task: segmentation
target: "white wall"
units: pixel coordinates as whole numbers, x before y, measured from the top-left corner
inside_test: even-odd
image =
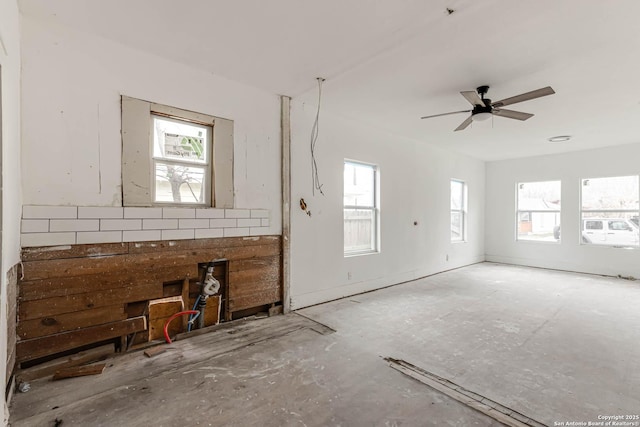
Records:
[[[14,265],[19,262],[20,243],[19,238],[21,205],[20,182],[20,45],[19,14],[16,0],[0,0],[0,61],[2,85],[1,89],[2,99],[2,218],[2,252],[0,282],[0,347],[0,384],[6,384],[5,369],[7,354],[7,283],[6,272]]]
[[[484,162],[438,149],[424,142],[408,140],[322,112],[320,120],[320,133],[316,148],[319,176],[325,195],[312,195],[310,137],[316,106],[295,98],[292,103],[292,129],[291,302],[294,309],[390,285],[484,260]],[[344,258],[343,250],[343,163],[345,158],[379,165],[380,174],[381,226],[381,253]],[[469,191],[469,242],[452,244],[450,240],[450,178],[466,180]],[[313,216],[308,216],[298,207],[300,198],[304,198]]]
[[[121,206],[121,169],[120,94],[233,120],[235,133],[234,163],[235,207],[268,209],[271,214],[271,234],[281,233],[280,145],[279,98],[274,95],[148,54],[49,22],[24,16],[22,26],[23,70],[22,79],[23,111],[23,185],[25,205]]]
[[[640,174],[640,143],[579,152],[487,163],[486,172],[486,261],[492,261],[599,274],[640,277],[640,249],[625,249],[593,245],[580,245],[580,184],[582,178],[591,178]],[[516,242],[515,237],[515,211],[516,183],[520,182],[562,180],[561,243]]]

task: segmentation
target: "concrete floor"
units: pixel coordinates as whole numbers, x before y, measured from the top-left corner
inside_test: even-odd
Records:
[[[253,321],[242,321],[215,332],[173,343],[167,352],[148,360],[139,351],[112,359],[103,375],[52,382],[45,380],[33,381],[31,392],[15,394],[11,408],[11,426],[54,426],[56,418],[66,426],[186,426],[492,426],[498,422],[389,367],[384,357],[402,359],[548,425],[567,421],[598,422],[598,415],[640,415],[640,282],[520,267],[483,263],[385,289],[301,310],[294,314]]]

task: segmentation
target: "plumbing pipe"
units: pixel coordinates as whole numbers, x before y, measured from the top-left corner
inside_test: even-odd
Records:
[[[191,332],[192,326],[193,328],[193,323],[196,318],[196,316],[192,314],[192,315],[189,316],[189,319],[187,332]],[[198,296],[192,309],[192,310],[196,310],[201,297],[199,294]]]
[[[165,339],[168,344],[171,344],[172,342],[168,334],[168,326],[172,320],[182,315],[195,314],[200,312],[196,310],[185,310],[187,311],[182,311],[177,313],[173,315],[165,322],[164,329],[164,333]]]

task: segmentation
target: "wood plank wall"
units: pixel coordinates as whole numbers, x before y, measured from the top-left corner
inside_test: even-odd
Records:
[[[60,247],[24,248],[22,254],[24,277],[19,281],[16,361],[20,363],[49,356],[147,329],[148,324],[144,308],[150,300],[181,294],[181,286],[175,286],[176,282],[199,280],[198,264],[218,259],[228,259],[228,273],[227,318],[232,318],[234,312],[282,302],[281,262],[282,248],[280,235],[230,238],[79,245]]]
[[[19,264],[16,264],[7,271],[7,297],[8,305],[7,324],[7,349],[6,378],[8,382],[10,380],[10,376],[13,371],[16,360],[16,347],[17,337],[16,332],[17,310],[17,298],[18,278]]]

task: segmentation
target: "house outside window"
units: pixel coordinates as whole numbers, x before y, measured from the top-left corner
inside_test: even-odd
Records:
[[[462,242],[466,241],[466,230],[467,190],[465,182],[458,180],[451,180],[450,187],[450,219],[451,221],[450,234],[452,242]]]
[[[518,241],[556,242],[560,240],[561,192],[561,181],[545,181],[543,182],[526,182],[517,184],[517,204],[516,235]]]
[[[374,165],[345,160],[344,165],[344,250],[345,256],[379,252],[379,207],[378,184],[378,168]]]
[[[638,175],[627,176],[581,179],[581,221],[580,239],[582,244],[624,247],[638,247],[640,234],[638,225],[640,190]]]

